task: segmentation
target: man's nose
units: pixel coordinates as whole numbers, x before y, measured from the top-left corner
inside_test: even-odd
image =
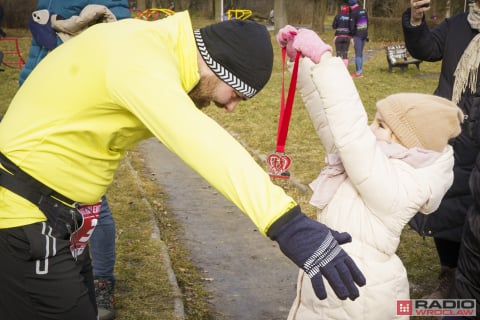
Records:
[[[225,108],[227,111],[228,112],[233,112],[237,105],[238,105],[239,101],[237,100],[233,100],[231,101],[226,104],[225,103]]]

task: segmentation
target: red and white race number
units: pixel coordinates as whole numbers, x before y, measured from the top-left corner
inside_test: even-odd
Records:
[[[73,257],[77,257],[83,253],[92,234],[98,222],[98,218],[101,210],[102,201],[100,201],[95,204],[91,205],[82,205],[78,207],[78,211],[81,213],[83,220],[81,225],[76,232],[73,233],[70,238],[70,249]]]

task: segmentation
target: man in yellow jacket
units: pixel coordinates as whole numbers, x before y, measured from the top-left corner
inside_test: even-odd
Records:
[[[225,21],[193,31],[188,12],[180,12],[168,18],[152,22],[131,19],[93,26],[50,53],[33,71],[15,96],[0,126],[0,254],[2,258],[0,265],[0,320],[49,319],[90,320],[96,319],[95,299],[92,290],[91,268],[86,241],[94,228],[99,208],[98,202],[113,179],[115,170],[126,151],[142,140],[154,136],[249,216],[263,234],[278,242],[283,253],[309,274],[319,299],[326,296],[322,278],[326,278],[340,298],[354,300],[358,295],[358,287],[366,283],[363,275],[339,244],[349,240],[349,234],[335,232],[305,216],[295,201],[276,185],[240,144],[214,121],[199,110],[212,103],[231,112],[240,101],[251,98],[268,82],[272,71],[273,57],[270,35],[264,26],[250,21]]]

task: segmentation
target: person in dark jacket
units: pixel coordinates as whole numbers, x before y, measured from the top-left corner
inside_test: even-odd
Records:
[[[355,54],[355,71],[351,76],[355,78],[359,77],[363,77],[363,52],[365,45],[366,41],[368,41],[368,16],[366,10],[359,5],[357,0],[348,0],[350,7],[351,29],[353,37]]]
[[[351,39],[350,22],[350,10],[348,5],[342,5],[340,12],[334,18],[332,24],[332,28],[335,29],[334,44],[335,44],[336,56],[341,57],[346,67],[348,67],[349,62],[348,59],[348,52],[350,44]]]
[[[455,278],[455,271],[458,265],[458,261],[461,239],[467,213],[474,203],[468,182],[480,149],[480,106],[479,77],[473,77],[478,74],[480,42],[480,13],[478,9],[480,0],[477,0],[474,9],[469,13],[462,13],[448,18],[433,29],[429,29],[425,21],[424,13],[430,8],[422,6],[430,3],[430,0],[411,0],[411,7],[404,12],[402,18],[402,23],[406,47],[413,57],[427,61],[442,61],[440,76],[434,94],[455,101],[465,114],[465,120],[462,127],[462,133],[450,142],[455,151],[454,183],[445,196],[438,210],[427,217],[417,214],[410,224],[415,229],[424,235],[433,237],[439,257],[441,268],[439,285],[434,292],[426,298],[446,298]],[[472,276],[479,278],[480,273],[478,267]],[[457,270],[457,274],[462,274],[465,270]]]
[[[480,158],[478,156],[469,181],[470,187],[474,198],[474,202],[467,213],[466,221],[461,243],[457,268],[453,290],[452,290],[448,298],[463,299],[470,299],[474,298],[476,301],[476,319],[480,319],[480,228]]]

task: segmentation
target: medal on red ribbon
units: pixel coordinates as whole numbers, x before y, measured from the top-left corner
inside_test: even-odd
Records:
[[[268,156],[266,160],[269,168],[269,175],[274,178],[288,179],[291,176],[288,170],[291,164],[291,158],[285,154],[273,153]]]
[[[295,59],[286,103],[285,104],[284,83],[284,76],[282,80],[282,87],[279,119],[278,123],[277,140],[276,152],[269,155],[266,160],[269,171],[269,175],[273,178],[289,179],[290,175],[288,170],[292,162],[290,157],[285,152],[285,146],[292,109],[296,86],[298,70],[298,64],[300,56],[300,52],[297,52]],[[282,48],[282,70],[284,74],[285,70],[286,48]]]

